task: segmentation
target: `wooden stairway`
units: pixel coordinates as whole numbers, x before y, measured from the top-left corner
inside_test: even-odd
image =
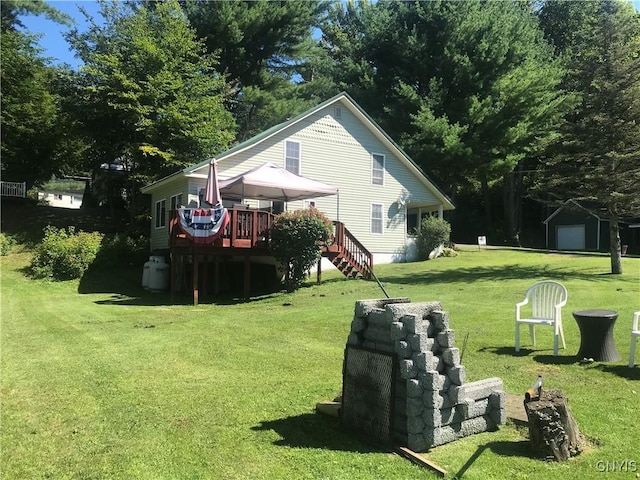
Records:
[[[356,238],[345,226],[342,222],[334,221],[334,231],[333,242],[328,246],[322,247],[322,256],[328,258],[347,278],[356,278],[361,277],[366,279],[370,279],[374,278],[373,271],[373,256]]]

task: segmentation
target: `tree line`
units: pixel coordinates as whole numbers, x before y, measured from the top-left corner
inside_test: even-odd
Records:
[[[54,175],[90,174],[93,178],[94,194],[112,204],[125,197],[127,207],[135,211],[139,187],[213,155],[299,113],[341,91],[347,91],[459,206],[452,219],[454,237],[473,231],[486,231],[494,242],[519,243],[531,199],[553,205],[570,198],[599,201],[612,220],[640,215],[640,15],[625,0],[596,0],[591,2],[515,0],[499,1],[290,1],[210,2],[191,0],[101,2],[101,19],[92,19],[87,13],[88,29],[71,28],[65,38],[83,65],[75,69],[45,60],[34,36],[20,28],[23,14],[43,14],[64,23],[71,21],[44,1],[6,0],[2,2],[2,179],[39,184]],[[122,175],[103,167],[118,164]],[[620,248],[612,229],[612,249]]]

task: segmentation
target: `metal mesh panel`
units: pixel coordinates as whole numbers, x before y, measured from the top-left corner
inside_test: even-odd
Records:
[[[395,357],[391,354],[373,351],[353,346],[346,346],[343,378],[343,391],[341,411],[341,418],[344,426],[366,435],[377,443],[390,444],[392,433],[394,378]]]

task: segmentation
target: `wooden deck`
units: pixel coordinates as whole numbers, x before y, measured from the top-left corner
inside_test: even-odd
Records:
[[[275,215],[267,211],[242,208],[228,208],[230,219],[221,236],[209,244],[196,243],[181,230],[177,211],[172,211],[169,229],[170,234],[171,270],[171,292],[172,296],[186,287],[187,276],[190,277],[190,285],[193,290],[193,302],[196,306],[199,301],[200,291],[207,292],[209,287],[209,276],[213,274],[213,283],[214,295],[219,292],[221,283],[221,265],[233,258],[237,261],[241,259],[243,267],[243,294],[247,299],[250,293],[252,261],[256,257],[274,257],[269,248],[269,231]],[[347,278],[355,278],[359,276],[369,279],[373,277],[373,256],[349,231],[342,222],[334,222],[334,233],[330,245],[322,247],[322,256],[328,258]],[[321,280],[321,270],[318,264],[317,280]]]
[[[178,211],[172,211],[169,229],[170,235],[171,270],[170,285],[172,298],[179,292],[187,288],[189,283],[193,293],[193,304],[198,305],[201,292],[206,294],[209,290],[211,272],[213,277],[213,295],[219,294],[221,284],[221,267],[232,258],[242,258],[243,288],[244,296],[248,298],[251,287],[251,268],[252,258],[272,256],[268,248],[269,231],[274,215],[267,211],[242,208],[228,209],[230,219],[221,236],[209,244],[196,243],[180,229]],[[186,281],[190,276],[190,282]]]

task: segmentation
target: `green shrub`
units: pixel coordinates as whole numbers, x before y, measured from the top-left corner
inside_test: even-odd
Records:
[[[142,235],[118,233],[104,236],[97,256],[95,260],[95,264],[101,266],[143,265],[149,255],[150,247],[149,237]]]
[[[30,266],[30,273],[37,278],[53,278],[59,280],[64,280],[80,278],[94,261],[99,250],[102,239],[102,234],[95,232],[91,233],[83,232],[76,233],[74,227],[70,227],[66,230],[48,226],[44,229],[44,237],[41,243],[37,245]]]
[[[270,247],[275,256],[287,269],[284,283],[287,290],[293,291],[300,287],[306,277],[308,271],[316,264],[321,254],[321,246],[327,243],[332,232],[332,223],[324,214],[314,208],[290,212],[285,212],[275,217],[271,227],[270,236]]]
[[[11,237],[3,233],[0,233],[0,256],[7,256],[12,246],[16,243],[14,239]]]
[[[422,220],[419,226],[416,238],[416,245],[419,260],[426,260],[431,252],[440,245],[449,241],[451,230],[450,224],[445,220],[434,216],[430,216]]]

